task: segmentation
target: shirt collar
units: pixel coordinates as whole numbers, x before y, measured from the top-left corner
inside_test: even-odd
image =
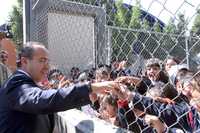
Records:
[[[29,77],[31,78],[31,77],[28,73],[21,69],[18,69],[18,71],[23,73]]]

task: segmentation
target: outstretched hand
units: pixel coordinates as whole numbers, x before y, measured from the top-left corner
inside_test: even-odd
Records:
[[[118,82],[114,81],[107,81],[103,82],[93,83],[91,84],[92,90],[95,93],[104,93],[109,91],[114,94],[118,96],[120,99],[124,99],[131,100],[132,96],[132,93],[127,89],[126,85],[124,85]]]
[[[118,82],[118,87],[116,88],[113,89],[115,90],[111,91],[121,99],[125,100],[126,99],[128,101],[132,100],[133,95],[131,91],[128,89],[126,85],[119,83]]]
[[[113,81],[106,81],[102,82],[98,82],[94,83],[91,84],[92,90],[94,93],[104,93],[110,91],[114,90],[113,89],[118,87],[118,83],[117,83]]]
[[[141,80],[140,78],[131,76],[123,76],[121,77],[117,77],[119,78],[115,79],[115,81],[120,83],[127,84],[125,83],[137,85]]]
[[[63,76],[59,82],[58,87],[59,88],[66,87],[64,86],[69,86],[70,82],[69,80],[66,80],[64,76]]]

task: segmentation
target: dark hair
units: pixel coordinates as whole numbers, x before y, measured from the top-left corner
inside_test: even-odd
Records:
[[[75,71],[79,71],[79,68],[77,67],[72,67],[70,71],[71,73]]]
[[[163,86],[163,91],[161,95],[163,97],[165,97],[171,99],[171,100],[177,97],[178,95],[178,91],[177,91],[175,87],[174,89],[174,86],[172,84],[168,83]]]
[[[22,48],[21,53],[20,52],[21,57],[25,57],[29,59],[32,59],[34,51],[34,48],[31,46],[27,46],[29,47],[25,46],[27,47]]]
[[[179,81],[185,77],[192,76],[193,76],[193,72],[189,70],[185,69],[182,69],[178,70],[178,71],[175,78],[175,84]]]
[[[142,95],[144,95],[149,88],[149,86],[150,88],[152,84],[151,80],[146,77],[142,77],[140,82],[137,84],[136,85],[136,91]]]
[[[169,81],[169,77],[165,71],[161,70],[156,74],[156,81],[160,81],[164,83],[168,83]],[[147,72],[145,72],[145,76],[147,77]]]
[[[39,42],[26,42],[28,43],[24,44],[26,46],[22,48],[19,53],[17,59],[18,57],[16,64],[17,62],[17,67],[20,67],[21,65],[21,58],[24,57],[29,58],[27,59],[32,59],[35,51],[35,49],[34,45],[38,45],[43,46],[43,44]]]
[[[151,93],[149,94],[154,94],[153,96],[154,97],[156,96],[154,96],[155,94],[153,93],[158,93],[156,97],[158,97],[168,98],[172,100],[173,99],[177,97],[178,96],[178,92],[177,91],[172,84],[169,83],[165,84],[161,82],[158,82],[158,83],[151,87],[147,92]]]
[[[62,75],[64,74],[60,71],[62,70],[57,69],[53,69],[51,70],[50,70],[47,76],[48,80],[52,80],[51,79],[55,74]]]
[[[92,69],[89,69],[88,73],[88,77],[90,81],[93,79],[95,79],[95,73],[96,69],[94,68],[90,68]]]
[[[146,67],[151,67],[156,66],[160,68],[162,67],[161,64],[162,63],[160,59],[156,58],[151,58],[147,60],[146,63]]]
[[[181,62],[179,58],[178,57],[170,56],[165,60],[167,61],[168,60],[172,60],[178,64],[182,63]]]
[[[25,57],[29,59],[32,59],[33,55],[35,51],[35,49],[34,45],[44,46],[42,43],[38,42],[28,42],[23,46],[26,46],[22,48],[20,53],[21,55],[21,57]]]
[[[17,57],[16,64],[18,68],[21,67],[21,53],[19,53]]]
[[[168,83],[169,81],[169,77],[168,76],[164,71],[160,71],[158,74],[157,81],[160,81],[164,83]]]
[[[22,48],[18,55],[16,63],[17,65],[17,67],[21,67],[21,58],[24,57],[29,58],[27,59],[32,59],[33,57],[34,52],[34,48],[31,46],[27,46],[23,48]]]

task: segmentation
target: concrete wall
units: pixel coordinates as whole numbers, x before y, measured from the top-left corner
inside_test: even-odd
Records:
[[[94,18],[90,16],[74,15],[70,14],[56,13],[48,13],[48,47],[50,51],[51,60],[54,65],[59,64],[69,73],[69,70],[74,66],[81,68],[82,70],[84,69],[93,67],[95,62],[95,53],[93,52],[95,48],[94,33]]]
[[[76,109],[72,109],[64,112],[59,112],[56,116],[57,122],[56,120],[54,133],[104,133],[128,133],[128,131],[117,127],[112,125],[111,124],[97,118],[95,118],[85,114],[82,112]]]

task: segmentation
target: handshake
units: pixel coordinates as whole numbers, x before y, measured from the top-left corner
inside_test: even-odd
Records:
[[[127,77],[120,77],[113,81],[108,81],[93,83],[91,85],[92,93],[100,93],[111,92],[111,93],[116,95],[121,99],[128,100],[128,101],[132,100],[133,96],[134,98],[134,93],[129,90],[125,84],[125,83],[136,84],[141,81],[140,80],[139,78],[131,77],[125,76]]]

